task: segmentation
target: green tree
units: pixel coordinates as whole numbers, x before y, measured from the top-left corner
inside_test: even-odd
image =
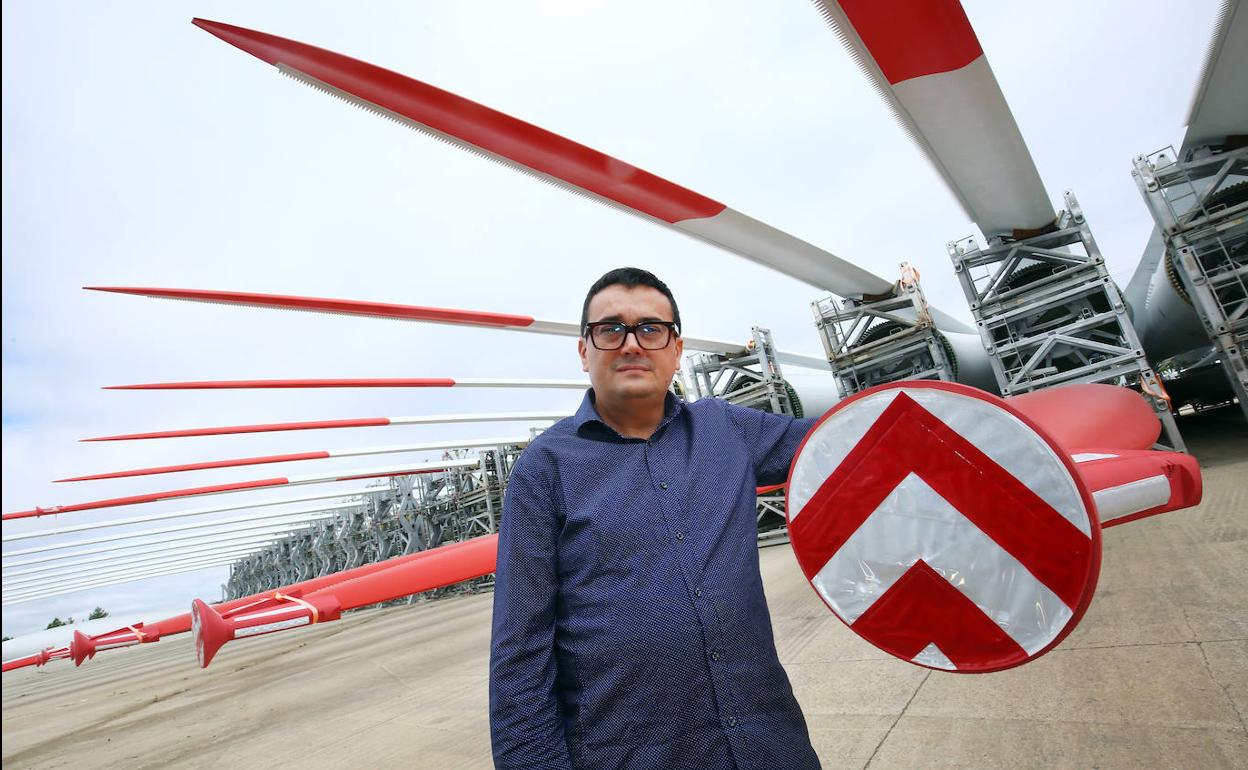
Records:
[[[97,606],[89,615],[87,619],[92,620],[106,617],[110,614],[101,607]]]
[[[59,617],[54,617],[49,623],[46,627],[46,629],[50,629],[67,625],[66,621],[62,621]]]

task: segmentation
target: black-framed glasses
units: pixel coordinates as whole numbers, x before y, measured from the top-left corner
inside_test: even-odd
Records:
[[[632,333],[641,348],[649,350],[659,350],[669,346],[673,336],[679,336],[679,328],[675,322],[653,321],[630,325],[611,321],[586,323],[585,332],[596,349],[607,351],[622,349],[628,334]]]

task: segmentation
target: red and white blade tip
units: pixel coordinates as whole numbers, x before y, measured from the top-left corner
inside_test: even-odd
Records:
[[[195,25],[312,86],[462,148],[581,195],[674,228],[790,276],[846,297],[889,292],[894,284],[809,243],[734,210],[721,203],[637,167],[539,127],[428,84],[343,55],[287,39],[218,22],[196,19]]]
[[[1055,214],[1027,146],[965,12],[958,0],[898,0],[886,3],[863,0],[815,0],[819,10],[895,114],[902,127],[928,157],[964,209],[987,236],[1040,229],[1054,223]]]
[[[89,286],[83,288],[88,290],[158,298],[243,306],[376,317],[380,318],[502,328],[531,326],[536,320],[530,316],[367,301],[230,291],[144,287],[115,287]]]
[[[463,387],[536,388],[587,388],[589,383],[578,380],[534,380],[427,378],[311,378],[300,379],[197,381],[136,384],[104,387],[104,389],[125,390],[190,390],[213,389],[297,389],[320,388],[440,388]]]

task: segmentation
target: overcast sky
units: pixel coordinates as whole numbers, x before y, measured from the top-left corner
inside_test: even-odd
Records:
[[[769,326],[782,349],[819,353],[810,307],[818,290],[705,245],[476,158],[316,92],[190,25],[196,15],[301,40],[408,74],[600,149],[793,233],[891,279],[903,258],[919,266],[930,303],[969,321],[943,245],[972,231],[970,223],[808,2],[510,2],[481,3],[5,2],[3,8],[3,511],[205,484],[395,462],[394,456],[75,484],[52,484],[49,480],[82,473],[249,455],[523,433],[521,424],[394,428],[105,444],[76,443],[86,436],[201,425],[576,406],[575,391],[358,391],[114,392],[101,385],[164,380],[337,376],[580,377],[573,341],[535,335],[158,301],[81,291],[84,285],[145,285],[287,293],[514,312],[552,320],[575,320],[587,285],[608,269],[627,263],[652,269],[674,288],[689,335],[745,339],[752,325]],[[966,2],[965,6],[1055,202],[1068,187],[1077,193],[1115,277],[1125,286],[1152,225],[1130,176],[1131,157],[1179,142],[1218,2]],[[130,615],[219,596],[224,567],[5,607],[4,634],[27,633],[54,616],[83,616],[95,605]],[[229,502],[235,495],[106,510],[4,525],[6,533]]]

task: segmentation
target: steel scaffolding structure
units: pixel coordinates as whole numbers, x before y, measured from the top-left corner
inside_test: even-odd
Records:
[[[686,369],[692,382],[692,390],[696,399],[715,397],[725,399],[731,403],[777,414],[785,414],[803,417],[802,403],[793,389],[783,378],[770,330],[753,326],[750,340],[743,354],[731,355],[711,353],[699,353],[687,357]]]
[[[1110,277],[1089,226],[1074,194],[1068,191],[1064,195],[1065,207],[1053,229],[1021,239],[1000,238],[982,250],[971,236],[948,244],[948,251],[965,294],[1002,396],[1017,395],[1057,384],[1099,382],[1129,385],[1141,391],[1162,422],[1165,442],[1181,452],[1184,446],[1171,412],[1169,400],[1157,374],[1147,360],[1119,289]]]
[[[904,262],[897,294],[879,298],[843,299],[829,295],[812,303],[815,322],[843,398],[876,385],[902,380],[935,379],[950,381],[957,377],[956,361],[952,348],[934,325],[915,270]]]
[[[1248,148],[1233,149],[1201,147],[1190,152],[1181,161],[1171,146],[1148,155],[1135,157],[1133,175],[1166,244],[1166,270],[1178,295],[1194,308],[1211,342],[1243,411],[1248,415]]]
[[[496,532],[501,515],[504,485],[524,445],[511,444],[476,450],[459,449],[446,452],[442,459],[477,459],[475,464],[453,468],[444,472],[392,477],[387,486],[359,499],[357,505],[301,531],[288,535],[259,552],[234,563],[223,593],[228,600],[379,561]],[[468,586],[473,589],[493,583],[485,577]]]

